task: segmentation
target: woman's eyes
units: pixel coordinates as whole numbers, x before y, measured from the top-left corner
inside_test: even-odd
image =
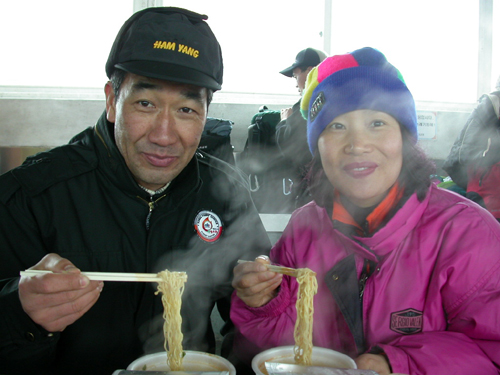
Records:
[[[385,125],[385,122],[381,120],[376,120],[372,122],[372,125],[375,127],[379,127]]]
[[[343,124],[339,123],[332,123],[331,125],[330,123],[330,128],[335,129],[343,129],[346,127]]]
[[[386,125],[386,122],[382,120],[374,120],[369,123],[369,126],[374,127],[380,127]],[[341,123],[333,123],[328,126],[332,129],[337,130],[339,130],[346,129],[346,125],[345,125]]]

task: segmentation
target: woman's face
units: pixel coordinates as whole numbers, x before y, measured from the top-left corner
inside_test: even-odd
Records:
[[[402,136],[399,123],[387,113],[370,110],[357,110],[337,116],[325,129],[321,134],[318,141],[318,149],[321,157],[322,165],[329,180],[338,192],[359,207],[369,207],[380,203],[398,178],[402,167]]]

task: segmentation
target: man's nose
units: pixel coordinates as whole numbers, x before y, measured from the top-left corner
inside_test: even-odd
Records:
[[[165,146],[176,142],[177,139],[176,124],[175,116],[169,111],[160,111],[155,118],[152,128],[149,134],[149,138],[151,142],[155,143],[161,146]]]

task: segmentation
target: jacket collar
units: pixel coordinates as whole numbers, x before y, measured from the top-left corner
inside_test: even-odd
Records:
[[[389,221],[386,225],[379,230],[370,237],[361,237],[353,236],[354,239],[371,249],[378,257],[382,257],[397,247],[417,226],[428,206],[431,194],[434,187],[432,183],[422,203],[418,199],[416,193],[412,194],[405,203]]]
[[[371,235],[383,225],[390,212],[395,209],[402,197],[404,191],[400,187],[398,182],[396,182],[382,201],[374,208],[370,208],[371,211],[364,219],[366,223],[366,227],[364,228],[356,221],[348,210],[342,203],[339,192],[335,190],[333,207],[332,220],[337,220],[346,224],[354,226],[355,230],[358,234]],[[357,210],[361,210],[361,208],[357,208]]]

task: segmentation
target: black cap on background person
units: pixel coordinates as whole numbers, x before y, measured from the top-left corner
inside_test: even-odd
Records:
[[[205,21],[209,17],[185,9],[172,7],[152,7],[136,12],[124,23],[115,40],[106,63],[106,73],[109,79],[116,68],[142,76],[195,85],[213,90],[220,90],[223,76],[223,63],[221,49],[215,36]]]
[[[320,50],[312,48],[306,48],[298,53],[293,64],[280,72],[287,77],[293,77],[296,81],[296,86],[301,96],[304,89],[307,76],[310,71],[327,57],[326,53]],[[291,108],[282,109],[281,119],[285,119],[293,113]]]
[[[307,48],[300,51],[296,56],[296,58],[293,64],[284,70],[280,71],[280,73],[288,77],[293,77],[293,70],[296,68],[302,68],[304,69],[308,67],[313,67],[317,65],[321,62],[327,57],[326,53],[320,50],[312,48]]]

